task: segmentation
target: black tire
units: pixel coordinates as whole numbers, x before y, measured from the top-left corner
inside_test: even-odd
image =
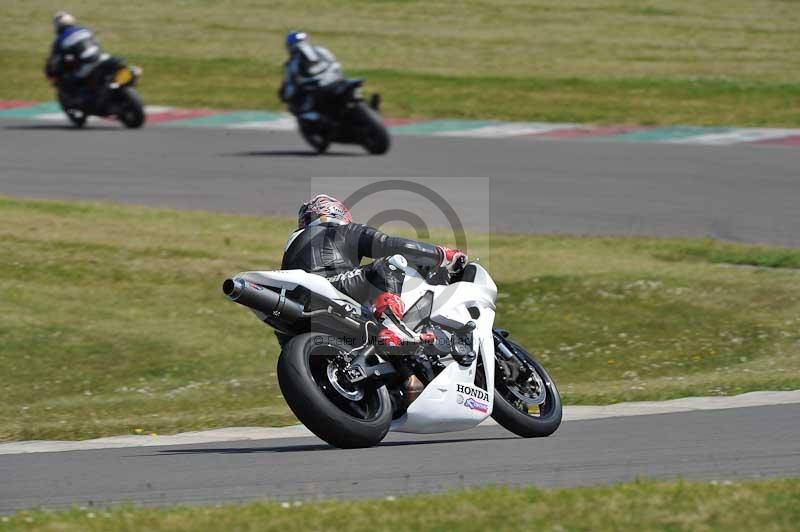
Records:
[[[83,128],[85,125],[88,117],[82,110],[76,109],[71,108],[67,106],[64,98],[60,92],[58,95],[59,103],[63,111],[71,123],[77,128]]]
[[[71,110],[67,111],[64,111],[70,121],[75,127],[79,129],[84,127],[87,120],[87,116],[79,111]]]
[[[391,143],[389,133],[381,117],[378,113],[363,102],[359,102],[355,110],[355,114],[360,134],[361,144],[369,154],[380,155],[388,152]]]
[[[330,139],[324,134],[314,129],[301,120],[298,120],[298,127],[301,135],[317,154],[322,154],[326,152],[330,144]]]
[[[500,373],[496,371],[494,403],[492,417],[502,426],[513,433],[525,438],[546,437],[557,431],[562,419],[562,405],[559,393],[554,382],[543,366],[521,346],[513,342],[506,340],[507,345],[522,355],[537,373],[543,382],[546,390],[546,400],[540,407],[539,415],[530,414],[522,410],[523,404],[511,394],[506,384],[498,378]]]
[[[120,111],[117,117],[125,127],[131,129],[140,128],[145,122],[146,117],[142,101],[135,89],[131,87],[124,87],[119,90],[119,99]]]
[[[365,386],[360,389],[363,394],[363,400],[355,401],[348,399],[334,388],[326,373],[326,369],[339,350],[328,343],[329,336],[315,333],[307,333],[295,337],[286,344],[278,360],[278,381],[285,400],[296,417],[317,436],[335,447],[344,448],[360,448],[375,446],[387,435],[392,419],[392,410],[390,396],[385,386],[375,387]]]

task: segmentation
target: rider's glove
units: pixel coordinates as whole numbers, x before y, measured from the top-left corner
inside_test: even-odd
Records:
[[[451,273],[456,273],[462,270],[466,264],[468,259],[466,254],[462,251],[458,249],[452,249],[441,246],[436,246],[440,257],[439,266],[447,269]]]

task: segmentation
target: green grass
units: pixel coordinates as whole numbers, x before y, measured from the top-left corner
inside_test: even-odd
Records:
[[[286,30],[302,27],[335,52],[350,74],[368,77],[370,87],[385,93],[385,113],[395,116],[488,118],[608,123],[800,126],[800,14],[795,1],[712,0],[700,3],[672,0],[645,2],[630,0],[564,0],[556,3],[539,0],[464,1],[368,1],[364,0],[260,3],[242,0],[162,2],[147,0],[126,5],[90,0],[76,0],[69,7],[101,36],[104,47],[145,67],[141,89],[147,101],[188,106],[270,109],[281,107],[275,95],[284,54],[282,40]],[[48,99],[52,95],[40,73],[50,37],[49,16],[62,5],[49,0],[9,0],[0,14],[6,35],[0,47],[0,98]]]
[[[800,519],[800,479],[750,482],[694,483],[680,481],[667,483],[646,481],[601,487],[547,490],[534,488],[490,488],[437,495],[420,495],[392,500],[373,500],[353,502],[260,503],[154,509],[128,507],[109,509],[77,509],[59,512],[21,512],[0,521],[0,530],[61,531],[186,531],[190,530],[273,531],[293,530],[404,531],[427,530],[440,531],[531,530],[575,531],[708,530],[741,531],[757,530],[766,532],[795,530]]]
[[[280,425],[296,422],[281,397],[274,373],[278,347],[270,329],[220,295],[221,280],[239,271],[277,268],[291,222],[283,219],[163,210],[107,204],[33,201],[0,197],[0,424],[0,440],[81,439],[116,434],[177,432],[211,427]],[[553,374],[567,403],[580,404],[738,393],[761,389],[797,389],[800,385],[800,271],[791,268],[735,267],[717,262],[779,266],[798,266],[800,251],[681,239],[556,237],[550,236],[470,235],[468,252],[481,258],[500,284],[497,322],[540,356]]]
[[[700,240],[687,243],[664,249],[661,256],[667,259],[678,260],[685,260],[692,259],[720,264],[774,268],[785,268],[800,269],[800,254],[794,249],[786,249],[752,246],[744,247],[712,240]]]

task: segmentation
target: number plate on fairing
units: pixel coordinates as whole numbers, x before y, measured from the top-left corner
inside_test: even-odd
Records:
[[[127,67],[123,67],[116,72],[114,79],[114,83],[120,86],[125,85],[129,83],[133,80],[133,72]]]

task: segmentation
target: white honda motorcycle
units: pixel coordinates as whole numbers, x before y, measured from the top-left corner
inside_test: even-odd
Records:
[[[509,339],[506,331],[493,328],[497,287],[486,270],[477,263],[469,263],[459,274],[451,275],[441,268],[422,272],[410,266],[402,256],[391,258],[406,271],[401,297],[407,309],[402,324],[419,337],[424,331],[426,340],[391,348],[391,357],[375,341],[377,324],[368,309],[334,288],[325,278],[299,270],[258,271],[241,273],[223,282],[223,292],[228,298],[251,309],[260,320],[276,329],[283,348],[278,361],[278,381],[285,399],[296,417],[318,437],[339,448],[369,447],[378,444],[388,432],[437,433],[463,430],[475,427],[491,415],[501,426],[522,437],[543,437],[552,434],[561,423],[562,407],[557,387],[542,365],[522,347]],[[410,391],[408,382],[417,383],[417,391]]]

